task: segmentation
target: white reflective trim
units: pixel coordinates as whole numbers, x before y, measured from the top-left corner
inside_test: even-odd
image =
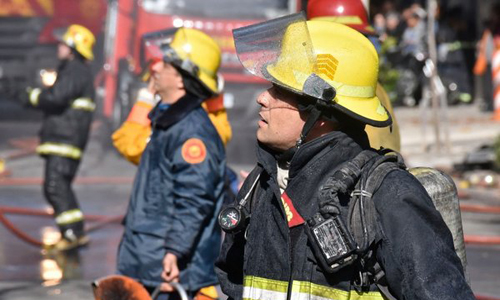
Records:
[[[39,101],[39,95],[40,95],[42,91],[40,88],[36,88],[32,90],[29,95],[29,100],[32,106],[37,106]]]
[[[243,300],[286,300],[287,296],[287,293],[280,292],[261,289],[254,287],[244,287],[243,292]]]
[[[94,111],[96,107],[95,103],[89,98],[76,98],[78,99],[74,100],[71,106],[74,109],[80,109],[90,111]]]
[[[83,214],[81,210],[77,209],[73,209],[62,213],[58,215],[55,219],[56,223],[59,225],[64,225],[73,223],[78,222],[83,220]]]

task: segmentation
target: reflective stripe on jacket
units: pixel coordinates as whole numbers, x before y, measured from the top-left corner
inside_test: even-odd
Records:
[[[384,300],[385,298],[377,291],[360,293],[354,290],[347,291],[326,286],[303,281],[299,281],[293,280],[290,295],[290,300]],[[286,300],[288,291],[288,282],[268,279],[252,276],[245,276],[243,290],[243,299],[248,300],[258,300],[262,299],[277,300]]]

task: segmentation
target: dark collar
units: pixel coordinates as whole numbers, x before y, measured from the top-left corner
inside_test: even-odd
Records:
[[[334,168],[341,163],[353,158],[360,152],[368,147],[365,141],[365,137],[352,137],[343,132],[335,131],[303,144],[297,151],[290,162],[289,173],[289,178],[291,179],[304,169],[318,159],[331,152],[335,152],[335,158],[332,162],[330,158],[328,168]],[[272,177],[276,177],[277,169],[276,153],[265,146],[259,143],[257,153],[258,162]]]
[[[183,119],[183,118],[193,110],[200,106],[203,100],[189,93],[185,93],[187,94],[181,98],[173,104],[166,110],[162,112],[159,111],[159,106],[161,102],[156,105],[154,109],[150,112],[149,117],[151,120],[153,128],[166,129]]]

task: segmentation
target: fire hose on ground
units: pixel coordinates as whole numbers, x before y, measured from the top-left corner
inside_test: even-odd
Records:
[[[469,235],[464,235],[464,242],[467,244],[490,245],[500,245],[500,236],[491,236]],[[491,214],[500,214],[500,207],[496,206],[479,205],[469,204],[460,204],[460,208],[462,212],[486,213]]]
[[[7,207],[3,206],[5,207],[0,207],[0,222],[4,224],[6,228],[19,238],[29,244],[40,247],[44,246],[44,243],[32,237],[17,227],[9,220],[5,216],[5,214],[10,214],[23,215],[45,217],[53,218],[53,213],[48,211],[42,210],[23,208],[11,207]],[[94,221],[95,223],[86,227],[85,230],[88,233],[96,230],[105,226],[109,224],[115,223],[119,223],[123,219],[123,215],[115,216],[89,215],[85,215],[85,219],[89,221]]]

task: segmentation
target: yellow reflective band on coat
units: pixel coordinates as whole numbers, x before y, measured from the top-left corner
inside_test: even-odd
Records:
[[[286,300],[287,296],[288,282],[263,278],[252,276],[245,276],[244,280],[243,295],[243,300]]]
[[[294,300],[363,300],[383,300],[385,299],[379,291],[367,292],[360,293],[354,290],[346,291],[338,289],[309,282],[299,281],[293,281],[292,288],[292,294],[291,299]]]
[[[291,295],[291,300],[385,300],[379,291],[359,293],[354,290],[346,291],[305,281],[293,281]],[[262,278],[253,276],[245,276],[244,282],[243,295],[244,300],[283,300],[287,299],[288,282]]]
[[[79,209],[71,209],[73,210],[66,211],[62,213],[55,217],[55,222],[59,225],[65,225],[82,221],[83,219],[83,214],[81,210]]]
[[[29,95],[29,100],[32,106],[37,106],[39,101],[39,95],[40,95],[42,91],[40,88],[36,88],[32,90],[31,91]]]
[[[96,104],[89,98],[78,98],[76,99],[75,99],[71,105],[71,106],[73,109],[77,109],[89,111],[94,111],[96,107]]]
[[[36,150],[38,154],[45,155],[56,155],[70,158],[75,159],[80,159],[82,155],[82,151],[78,148],[71,145],[54,143],[44,143],[40,145],[39,145]]]

